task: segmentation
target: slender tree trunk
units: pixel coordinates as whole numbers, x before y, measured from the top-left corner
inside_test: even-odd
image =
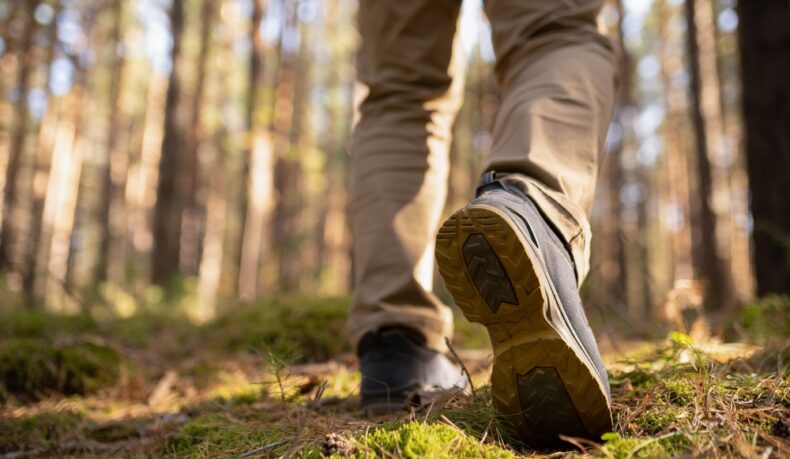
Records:
[[[213,319],[216,315],[215,299],[219,285],[222,266],[226,221],[226,212],[227,204],[225,195],[226,173],[225,165],[226,159],[226,152],[220,150],[213,165],[211,177],[209,179],[209,190],[206,209],[206,231],[204,249],[200,262],[199,273],[198,302],[196,312],[196,317],[199,321],[203,322]],[[220,136],[225,134],[220,132]]]
[[[348,260],[346,213],[347,200],[344,171],[346,170],[341,139],[345,138],[346,113],[352,101],[346,101],[342,96],[342,83],[339,77],[338,68],[345,63],[344,56],[333,55],[323,70],[323,81],[328,113],[326,135],[322,142],[322,150],[325,154],[324,175],[327,179],[326,190],[322,199],[318,225],[314,234],[318,253],[316,271],[320,293],[340,295],[346,291],[346,283],[350,267]],[[333,43],[343,30],[340,26],[340,6],[338,0],[327,1],[325,22],[320,39]]]
[[[705,116],[705,99],[711,95],[703,92],[702,70],[700,63],[700,54],[697,11],[697,0],[686,0],[687,38],[690,80],[690,115],[695,138],[696,163],[699,195],[695,206],[698,217],[698,227],[692,243],[698,247],[697,253],[702,257],[698,261],[701,272],[707,281],[706,310],[722,310],[732,305],[730,275],[725,262],[722,258],[717,241],[717,217],[712,206],[713,192],[713,177],[710,156],[714,133],[709,130],[711,120]]]
[[[154,73],[149,79],[147,92],[139,157],[139,162],[130,169],[129,182],[126,193],[128,198],[127,232],[137,258],[146,257],[151,251],[153,238],[150,221],[151,217],[151,207],[155,205],[158,176],[158,166],[160,162],[168,83],[168,78]]]
[[[265,119],[266,133],[259,138],[260,143],[253,147],[256,155],[257,172],[253,169],[252,176],[258,181],[251,185],[257,194],[262,210],[260,252],[256,278],[258,297],[262,291],[270,292],[280,285],[281,274],[279,268],[277,255],[282,249],[282,242],[279,238],[277,222],[277,213],[280,206],[280,196],[275,178],[281,178],[279,172],[287,143],[287,134],[292,108],[292,86],[289,86],[290,62],[283,49],[283,30],[281,30],[274,52],[270,53],[269,65],[272,70],[270,80],[269,97],[267,101],[269,116]],[[289,7],[287,1],[279,0],[280,10],[287,12]],[[289,103],[282,103],[287,99]]]
[[[196,79],[194,93],[191,102],[189,128],[185,134],[186,144],[184,149],[185,159],[179,173],[183,175],[182,197],[184,210],[182,218],[179,263],[181,272],[190,275],[198,274],[205,208],[198,198],[200,182],[199,160],[198,151],[204,139],[203,127],[200,116],[205,100],[208,58],[211,51],[211,38],[216,8],[214,0],[203,0],[201,8],[201,17],[200,42],[196,65]]]
[[[788,180],[790,173],[790,63],[790,4],[783,0],[741,1],[737,2],[743,90],[743,117],[745,129],[745,143],[751,198],[751,209],[754,223],[753,240],[758,295],[790,293],[790,199],[788,195]]]
[[[670,210],[674,212],[673,225],[670,229],[672,236],[673,280],[692,280],[695,276],[691,253],[691,226],[690,222],[688,162],[685,155],[686,143],[684,137],[678,134],[684,130],[680,127],[685,121],[685,112],[681,103],[685,98],[685,93],[669,77],[683,64],[677,55],[671,55],[673,38],[668,27],[669,19],[672,15],[671,7],[666,0],[662,0],[659,11],[661,72],[666,118],[662,130],[665,143],[664,175],[666,179]]]
[[[41,123],[35,156],[30,192],[32,197],[31,216],[31,223],[29,243],[25,252],[26,260],[24,264],[23,286],[29,305],[34,305],[36,300],[34,288],[36,274],[38,269],[38,252],[41,242],[43,210],[52,159],[52,150],[58,123],[60,101],[49,90],[51,79],[51,70],[55,57],[57,38],[57,18],[61,8],[59,3],[55,10],[52,22],[48,25],[46,63],[47,76],[45,84],[48,96],[47,108]]]
[[[24,31],[18,48],[17,97],[14,109],[14,117],[15,123],[12,130],[9,157],[7,164],[2,209],[2,223],[0,227],[0,270],[15,270],[13,253],[16,240],[14,218],[18,181],[22,157],[24,153],[29,121],[28,105],[27,96],[29,91],[31,75],[34,65],[32,57],[33,40],[37,27],[33,17],[35,9],[39,5],[39,0],[27,0],[21,16],[24,23]]]
[[[59,312],[74,312],[75,306],[65,301],[63,293],[67,288],[66,279],[74,220],[82,168],[83,153],[87,141],[79,136],[84,118],[85,88],[85,69],[79,69],[74,85],[65,102],[66,106],[59,121],[52,154],[53,161],[49,179],[43,213],[41,244],[37,265],[41,267],[40,271],[36,276],[34,288],[37,297],[46,297],[48,306]]]
[[[164,132],[161,156],[159,164],[159,174],[153,226],[152,281],[159,285],[166,285],[179,271],[179,264],[182,216],[184,211],[183,192],[183,185],[180,180],[185,158],[183,150],[189,119],[182,93],[183,75],[185,63],[182,54],[182,44],[184,25],[184,0],[173,0],[170,12],[171,33],[173,42],[171,54],[172,70],[170,76],[165,108]]]
[[[620,129],[620,137],[617,143],[609,153],[609,175],[608,188],[610,212],[611,218],[607,219],[611,258],[610,263],[617,267],[608,272],[608,284],[615,303],[625,311],[628,303],[628,274],[625,241],[625,236],[622,230],[622,202],[620,196],[620,190],[624,183],[624,177],[621,159],[625,143],[625,126],[622,119],[623,109],[632,104],[632,71],[631,60],[624,43],[622,26],[625,13],[621,0],[617,0],[616,5],[618,13],[617,33],[618,51],[618,63],[620,80],[617,95],[617,106],[615,119]]]
[[[282,53],[275,104],[274,132],[275,136],[275,150],[277,157],[274,182],[277,196],[274,225],[277,250],[277,264],[280,275],[278,287],[286,291],[294,289],[298,281],[299,273],[294,272],[289,259],[295,255],[294,247],[297,243],[297,229],[294,225],[296,214],[294,202],[299,200],[298,194],[290,190],[301,189],[301,178],[299,162],[299,153],[294,150],[298,136],[300,103],[303,95],[297,89],[300,67],[300,53],[303,46],[304,37],[302,37],[300,49],[296,54],[281,47]],[[299,31],[296,5],[285,2],[286,8],[284,30],[292,32]]]
[[[263,122],[260,109],[261,89],[263,85],[264,45],[259,29],[264,10],[262,0],[253,0],[251,36],[252,49],[250,59],[247,116],[247,125],[250,144],[244,166],[244,181],[242,210],[243,220],[243,231],[240,239],[239,258],[238,292],[241,299],[248,301],[254,300],[258,294],[258,280],[262,254],[267,254],[270,248],[271,213],[273,189],[273,148],[271,136]]]
[[[119,283],[122,266],[122,253],[118,249],[123,243],[123,225],[119,224],[120,217],[123,211],[128,155],[126,151],[121,150],[117,147],[121,125],[123,108],[120,104],[120,95],[123,87],[124,73],[123,59],[119,56],[117,50],[122,41],[122,29],[123,1],[113,0],[112,6],[113,24],[109,48],[111,56],[111,77],[108,100],[110,117],[106,137],[106,154],[107,162],[103,171],[104,181],[100,212],[100,243],[94,278],[98,283],[108,279]]]

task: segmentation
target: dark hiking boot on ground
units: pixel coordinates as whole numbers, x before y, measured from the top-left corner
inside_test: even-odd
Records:
[[[467,388],[467,378],[463,371],[442,354],[425,347],[425,339],[419,332],[405,327],[389,327],[365,334],[358,347],[358,353],[362,377],[361,390],[361,405],[364,410],[374,412],[394,411],[408,407],[408,403],[417,393],[458,388],[463,389]]]
[[[600,440],[600,435],[612,429],[611,402],[607,374],[581,304],[572,262],[568,251],[529,198],[518,190],[495,180],[481,186],[476,199],[450,217],[439,230],[436,242],[436,256],[440,272],[456,302],[470,321],[480,323],[487,327],[494,349],[494,363],[491,379],[492,397],[499,414],[525,442],[533,446],[548,447],[560,443],[559,435]]]

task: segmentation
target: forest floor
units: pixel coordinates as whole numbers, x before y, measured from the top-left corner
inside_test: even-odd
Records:
[[[614,396],[615,430],[596,442],[571,439],[565,451],[534,451],[512,439],[494,415],[486,382],[492,358],[483,332],[460,319],[454,347],[473,377],[475,393],[446,393],[424,398],[423,405],[410,412],[370,417],[359,411],[357,393],[360,380],[355,358],[342,336],[346,299],[287,298],[239,310],[200,327],[192,325],[177,313],[140,313],[126,319],[102,319],[85,315],[61,316],[15,308],[0,313],[0,458],[49,457],[349,457],[677,457],[790,457],[790,298],[768,298],[749,306],[722,333],[731,344],[717,339],[694,339],[681,332],[662,333],[661,339],[602,339]]]

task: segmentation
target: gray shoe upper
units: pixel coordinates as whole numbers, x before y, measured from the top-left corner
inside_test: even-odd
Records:
[[[530,198],[521,191],[498,180],[494,180],[479,186],[477,193],[478,197],[470,204],[483,204],[495,207],[507,213],[526,237],[533,241],[541,252],[548,277],[552,282],[557,294],[560,306],[564,311],[566,317],[549,317],[552,322],[563,321],[574,331],[581,346],[587,354],[592,365],[596,369],[607,392],[607,398],[611,399],[609,391],[608,376],[595,339],[586,317],[577,286],[574,267],[570,254],[555,231],[547,222]]]

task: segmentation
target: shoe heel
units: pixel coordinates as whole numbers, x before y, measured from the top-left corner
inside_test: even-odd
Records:
[[[491,210],[482,206],[461,209],[447,219],[438,232],[436,240],[436,258],[440,273],[456,303],[469,321],[483,324],[489,328],[502,323],[513,323],[525,320],[532,322],[546,323],[542,316],[543,297],[536,275],[520,241],[514,230],[502,216]]]
[[[526,242],[522,241],[509,218],[495,207],[476,205],[459,210],[444,222],[437,235],[435,252],[440,273],[455,301],[468,320],[482,324],[487,328],[493,345],[495,358],[491,377],[492,397],[500,415],[524,440],[533,445],[556,445],[558,431],[573,436],[595,437],[611,429],[611,417],[606,400],[591,372],[551,325],[546,315],[547,303],[546,291],[538,279]]]

